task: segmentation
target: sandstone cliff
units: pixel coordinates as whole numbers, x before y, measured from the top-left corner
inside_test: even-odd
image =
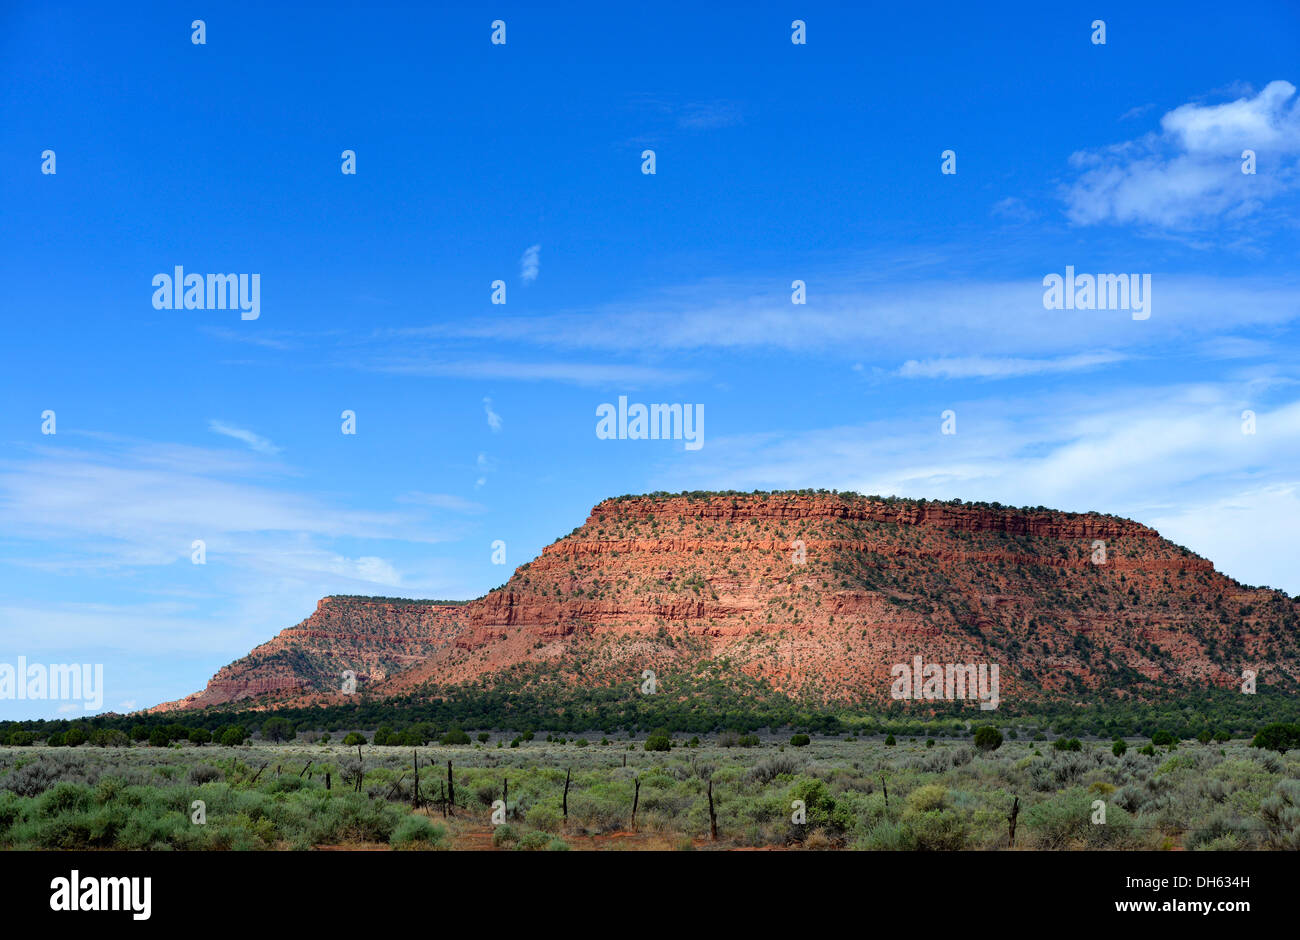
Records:
[[[518,569],[505,586],[463,606],[325,600],[315,615],[219,673],[204,692],[166,707],[194,707],[264,694],[301,701],[339,701],[337,673],[348,667],[365,676],[374,695],[403,695],[522,671],[557,684],[633,682],[647,668],[664,675],[709,663],[721,670],[766,680],[789,694],[834,701],[887,700],[891,666],[921,655],[927,663],[1000,663],[1003,698],[1087,697],[1097,690],[1141,693],[1151,689],[1237,686],[1243,668],[1259,669],[1260,682],[1294,689],[1299,671],[1300,605],[1280,592],[1247,588],[1215,571],[1213,565],[1136,522],[1109,516],[819,493],[650,495],[606,500],[595,507],[585,524]]]
[[[314,613],[296,626],[288,628],[241,659],[221,669],[200,692],[149,710],[156,711],[221,705],[255,699],[266,703],[300,699],[311,694],[341,692],[346,671],[354,674],[357,691],[422,661],[452,639],[460,627],[464,608],[461,604],[415,602],[399,599],[331,596],[320,600]]]

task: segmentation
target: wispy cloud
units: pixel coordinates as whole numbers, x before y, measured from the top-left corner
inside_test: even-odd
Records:
[[[1129,357],[1122,354],[1103,351],[1049,359],[1002,358],[977,356],[922,360],[909,360],[896,372],[902,378],[931,378],[954,379],[977,378],[1011,378],[1087,370],[1124,361]]]
[[[536,244],[525,250],[520,261],[520,278],[525,285],[533,283],[538,278],[540,271],[540,244]]]
[[[447,360],[406,358],[372,361],[365,366],[373,370],[396,374],[526,381],[555,381],[583,385],[621,384],[631,386],[649,383],[680,383],[695,376],[689,371],[631,364],[565,361]]]
[[[745,119],[744,110],[739,102],[718,99],[689,101],[655,95],[632,95],[631,102],[637,113],[639,122],[661,133],[670,131],[674,125],[679,130],[704,131],[741,125]],[[653,142],[653,136],[639,136],[627,142],[639,144]]]
[[[451,494],[439,493],[426,493],[418,491],[414,491],[400,495],[397,499],[398,503],[405,503],[421,505],[455,512],[470,513],[480,513],[486,511],[486,507],[480,503],[464,499]]]
[[[263,456],[232,456],[230,451],[136,442],[98,435],[98,450],[31,447],[29,456],[0,461],[0,566],[41,572],[42,577],[94,578],[97,603],[24,603],[11,592],[0,615],[10,642],[28,647],[217,651],[225,655],[248,648],[305,615],[321,595],[339,593],[457,596],[466,593],[447,578],[460,562],[429,561],[430,545],[453,536],[429,522],[427,507],[473,510],[476,504],[413,495],[399,511],[356,509],[331,496],[303,491],[302,477]],[[193,541],[205,542],[205,565],[192,564]],[[145,598],[169,594],[167,601],[140,600]]]
[[[488,425],[493,432],[500,432],[502,425],[502,418],[498,413],[493,410],[491,397],[483,397],[483,403]]]
[[[72,558],[113,568],[165,565],[189,558],[193,539],[205,540],[210,558],[219,554],[230,560],[243,559],[265,571],[338,569],[333,552],[313,546],[315,539],[395,539],[427,543],[439,538],[417,514],[354,510],[303,492],[288,492],[275,484],[284,475],[273,462],[247,467],[224,460],[221,451],[148,445],[119,445],[95,454],[41,451],[28,460],[0,462],[0,525],[10,536],[40,540],[63,539],[72,547]]]
[[[735,126],[743,123],[743,115],[741,109],[734,103],[726,101],[690,102],[681,108],[677,120],[678,126],[684,129],[705,130]]]
[[[994,216],[1010,222],[1023,223],[1033,221],[1038,217],[1038,213],[1032,209],[1022,200],[1016,197],[1007,197],[995,203],[991,208],[991,212]]]
[[[215,419],[209,419],[209,429],[214,432],[241,441],[253,450],[259,453],[270,455],[278,454],[282,450],[268,439],[249,430],[237,427]]]
[[[1077,224],[1089,225],[1108,222],[1151,226],[1162,229],[1194,228],[1210,222],[1239,220],[1256,213],[1272,198],[1295,187],[1300,171],[1296,162],[1300,151],[1300,103],[1294,84],[1274,80],[1256,95],[1214,105],[1187,103],[1163,115],[1159,132],[1099,150],[1076,152],[1069,162],[1081,175],[1063,191],[1069,219]],[[1255,150],[1258,160],[1255,175],[1241,172],[1244,150]]]
[[[487,475],[496,471],[499,462],[494,458],[490,457],[485,453],[481,452],[477,456],[476,461],[476,465],[479,475],[476,479],[475,484],[476,489],[482,488],[487,482]]]
[[[987,356],[1043,357],[1087,349],[1121,349],[1228,333],[1238,329],[1281,325],[1300,318],[1300,285],[1293,280],[1233,278],[1153,273],[1154,314],[1137,329],[1127,312],[1044,310],[1042,278],[1047,272],[1064,270],[1065,261],[1016,280],[950,279],[863,286],[845,278],[823,278],[814,304],[791,305],[787,286],[756,280],[699,283],[664,292],[641,301],[612,303],[589,310],[534,316],[463,320],[403,331],[405,346],[413,335],[435,340],[480,340],[637,354],[646,351],[781,349],[804,352],[832,352],[869,349],[881,355],[921,358],[955,355],[974,347]],[[567,363],[442,362],[393,360],[385,365],[389,370],[509,378],[561,378],[571,381],[599,382],[617,377],[650,381],[688,378],[679,370],[672,376],[655,366],[622,366]]]
[[[226,328],[209,326],[199,326],[200,332],[227,341],[279,350],[290,350],[296,347],[297,343],[265,333],[247,333]]]
[[[1041,505],[1073,511],[1095,510],[1125,515],[1156,526],[1164,536],[1214,560],[1222,570],[1249,583],[1267,584],[1300,594],[1300,576],[1292,560],[1300,553],[1300,533],[1292,523],[1300,514],[1300,400],[1261,405],[1248,385],[1228,383],[1061,392],[1032,399],[953,400],[958,433],[942,435],[940,413],[903,415],[865,424],[715,438],[689,467],[666,462],[652,482],[658,488],[751,489],[821,487],[939,499],[995,500],[1011,505]],[[1257,411],[1256,434],[1243,433],[1242,411]],[[1254,544],[1256,522],[1267,536]]]
[[[278,350],[289,351],[303,348],[310,343],[333,337],[342,337],[346,331],[334,329],[311,331],[268,330],[254,333],[209,325],[199,325],[198,330],[202,333],[226,341]]]

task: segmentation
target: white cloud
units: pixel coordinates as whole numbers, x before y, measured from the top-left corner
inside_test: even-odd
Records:
[[[1219,569],[1232,573],[1247,584],[1281,587],[1293,594],[1300,594],[1300,580],[1296,576],[1297,539],[1294,520],[1300,519],[1300,488],[1294,483],[1239,490],[1209,501],[1183,506],[1153,516],[1148,522],[1166,537],[1186,546],[1197,546],[1196,550],[1213,560]]]
[[[1087,370],[1124,361],[1129,357],[1113,352],[1096,352],[1051,359],[1003,358],[979,356],[907,361],[896,373],[902,378],[937,378],[952,379],[975,378],[1011,378]]]
[[[119,573],[128,577],[135,568],[189,564],[194,539],[205,541],[208,565],[234,566],[246,577],[318,580],[321,575],[335,575],[354,584],[371,582],[392,586],[402,581],[392,565],[367,554],[351,558],[328,544],[338,539],[391,541],[427,545],[445,537],[430,528],[421,511],[383,512],[353,509],[306,493],[285,491],[274,484],[284,473],[272,462],[248,465],[226,459],[221,451],[110,443],[101,454],[38,448],[30,460],[0,462],[0,528],[11,538],[56,545],[57,551],[8,557],[8,563],[56,573],[81,572]]]
[[[395,587],[401,585],[402,579],[393,565],[385,559],[374,556],[362,556],[356,559],[350,559],[340,556],[334,556],[332,570],[337,573],[344,574],[369,583]]]
[[[1134,140],[1098,150],[1074,153],[1070,162],[1081,174],[1064,192],[1068,218],[1083,225],[1111,222],[1175,229],[1192,228],[1214,220],[1239,219],[1256,213],[1269,199],[1295,186],[1298,171],[1296,155],[1300,154],[1300,101],[1291,82],[1273,81],[1256,95],[1217,105],[1185,104],[1163,115],[1161,129]],[[1242,174],[1242,151],[1255,150],[1259,161],[1255,175]]]
[[[129,560],[170,559],[188,555],[193,538],[216,539],[263,533],[290,533],[324,537],[382,538],[420,538],[421,525],[415,518],[398,514],[345,509],[305,495],[222,477],[226,466],[217,458],[209,465],[198,453],[189,467],[152,467],[146,447],[143,459],[133,450],[98,457],[52,455],[28,462],[0,464],[0,523],[12,534],[24,533],[110,539],[122,546],[114,554]]]
[[[1243,148],[1276,149],[1290,154],[1300,148],[1300,100],[1293,100],[1297,89],[1289,81],[1272,81],[1254,98],[1241,98],[1233,102],[1210,106],[1191,103],[1182,106],[1162,117],[1162,129],[1179,140],[1187,152],[1239,151]]]
[[[256,452],[271,455],[279,453],[281,449],[269,440],[251,431],[237,427],[215,419],[209,419],[209,429],[213,432],[233,438],[244,443]]]
[[[679,383],[694,377],[689,371],[636,364],[610,363],[590,363],[570,361],[547,361],[539,362],[469,359],[458,361],[409,358],[374,360],[367,367],[376,371],[406,375],[528,381],[553,381],[581,385],[616,385],[635,386],[651,383]]]
[[[500,415],[493,410],[491,397],[484,397],[483,403],[489,428],[494,432],[500,432],[502,425],[502,420]]]
[[[480,452],[476,458],[476,465],[479,475],[476,479],[475,484],[475,489],[479,489],[486,485],[488,474],[495,472],[498,467],[498,462],[495,458],[489,457],[486,453]]]
[[[678,126],[685,129],[706,130],[734,126],[743,123],[743,115],[741,110],[735,103],[724,101],[711,101],[709,102],[695,102],[684,105],[678,117]]]
[[[1042,277],[1063,271],[1072,259],[1062,258],[1059,264],[1014,280],[933,280],[901,285],[860,286],[846,280],[830,281],[818,292],[816,305],[791,305],[788,291],[751,281],[701,283],[667,292],[646,302],[609,304],[589,311],[530,317],[500,317],[444,323],[401,334],[405,346],[414,334],[434,341],[480,340],[607,351],[628,354],[696,349],[781,349],[810,352],[871,351],[880,355],[942,357],[977,348],[985,356],[1041,356],[1093,349],[1143,348],[1248,328],[1280,325],[1300,317],[1300,287],[1292,280],[1209,277],[1152,272],[1152,319],[1135,323],[1127,311],[1044,310]],[[690,373],[649,366],[569,363],[435,363],[414,360],[387,363],[386,370],[430,374],[461,374],[492,378],[553,378],[595,384],[641,379],[647,382],[691,378]]]
[[[1192,385],[1167,387],[1087,388],[1025,400],[956,401],[957,435],[941,435],[941,414],[909,414],[864,425],[831,427],[801,432],[718,437],[689,466],[667,461],[647,488],[677,489],[834,488],[885,495],[986,501],[1123,515],[1154,526],[1167,537],[1207,557],[1237,579],[1300,593],[1300,572],[1291,561],[1300,554],[1300,530],[1293,525],[1300,488],[1300,400],[1267,407],[1251,402],[1245,386]],[[1257,434],[1242,434],[1241,412],[1247,408],[1257,411]],[[1260,538],[1251,537],[1258,522]]]
[[[520,259],[520,276],[524,284],[530,284],[536,280],[540,271],[540,243],[527,248]]]
[[[486,507],[480,503],[463,499],[450,494],[436,493],[425,493],[419,491],[403,494],[397,498],[398,502],[423,505],[456,512],[471,513],[477,513],[485,511]]]
[[[199,326],[200,332],[228,341],[279,350],[291,350],[297,348],[298,344],[291,338],[296,336],[282,331],[257,334],[251,334],[241,331],[218,327],[206,326]],[[280,339],[279,336],[287,336],[291,339]]]
[[[1016,197],[1005,197],[994,204],[991,210],[992,214],[1007,221],[1021,223],[1032,221],[1037,218],[1038,213],[1032,209],[1022,200]]]
[[[12,604],[0,609],[12,648],[41,650],[46,656],[55,652],[81,660],[92,650],[127,649],[149,653],[174,652],[230,654],[231,629],[215,629],[213,621],[192,609],[186,613],[168,612],[153,604],[75,604],[51,602],[35,606]],[[264,642],[270,635],[259,637],[249,634],[245,642]]]
[[[401,512],[356,509],[302,490],[301,479],[270,459],[220,450],[149,444],[96,435],[99,451],[33,446],[27,458],[0,461],[0,563],[11,570],[10,585],[0,615],[7,643],[28,650],[132,650],[151,654],[181,650],[204,655],[205,661],[186,663],[193,675],[169,677],[158,694],[176,696],[199,686],[214,669],[309,614],[320,597],[331,593],[456,597],[473,593],[455,581],[469,570],[458,558],[431,558],[429,545],[447,536],[429,524],[426,506],[452,505],[436,495],[412,494]],[[20,600],[27,580],[43,583],[47,576],[63,577],[69,588]],[[191,564],[192,540],[206,541],[206,565]],[[134,671],[120,694],[134,692],[153,679]],[[63,599],[89,589],[94,604]],[[23,569],[40,571],[41,579],[24,579]]]

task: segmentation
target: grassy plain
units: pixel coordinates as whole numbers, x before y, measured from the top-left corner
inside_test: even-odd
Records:
[[[508,739],[464,746],[363,747],[358,791],[358,749],[337,744],[255,742],[244,746],[0,747],[0,847],[19,849],[251,850],[374,849],[478,850],[653,849],[736,849],[997,850],[1009,848],[1009,816],[1018,797],[1016,849],[1168,849],[1181,850],[1300,849],[1300,750],[1278,754],[1250,747],[1247,739],[1205,744],[1189,740],[1142,755],[1137,740],[1119,757],[1109,741],[1084,741],[1078,751],[1056,750],[1049,741],[1008,740],[995,751],[981,752],[968,742],[823,738],[798,748],[770,736],[756,747],[721,746],[725,739],[710,738],[693,747],[683,738],[668,752],[646,752],[642,740],[602,739],[598,732],[587,744],[532,741],[510,748]],[[418,756],[421,798],[435,801],[413,810],[413,756]],[[452,762],[456,804],[444,816],[448,761]],[[505,822],[493,825],[493,806],[508,785]],[[708,788],[711,780],[718,839],[711,839]],[[563,795],[566,773],[570,776],[566,820]],[[806,822],[794,822],[801,802]],[[1106,822],[1093,822],[1103,804]]]

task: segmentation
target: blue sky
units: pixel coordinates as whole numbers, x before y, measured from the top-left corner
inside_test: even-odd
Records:
[[[104,663],[106,709],[142,707],[198,689],[215,670],[306,615],[329,592],[468,599],[494,587],[608,496],[661,489],[820,487],[1110,512],[1147,522],[1243,581],[1300,593],[1300,410],[1295,347],[1300,306],[1300,10],[1292,3],[992,4],[853,10],[803,2],[713,9],[692,5],[350,9],[325,3],[274,13],[260,4],[142,5],[131,12],[29,5],[0,12],[0,260],[8,349],[0,385],[0,661]],[[595,410],[619,398],[704,405],[704,442],[598,439]],[[259,274],[261,312],[154,309],[152,278],[180,264],[187,272]],[[1043,309],[1044,276],[1076,272],[1151,274],[1152,311]],[[0,718],[85,714],[80,703],[0,701]],[[806,21],[807,44],[790,43],[793,19]],[[506,21],[506,45],[489,42],[495,18]],[[794,279],[807,283],[807,304],[790,303]],[[191,43],[194,17],[205,19],[206,45]],[[343,410],[356,412],[357,434],[340,433]],[[956,412],[957,434],[940,434],[943,411]],[[191,564],[193,540],[206,542],[206,565]],[[656,151],[656,174],[642,174],[642,150]],[[1243,149],[1256,151],[1256,173],[1241,173]],[[956,175],[940,173],[946,149],[956,151]],[[356,175],[340,172],[346,149],[356,151]],[[1106,44],[1091,42],[1096,18],[1106,20]],[[506,282],[506,304],[490,303],[496,279]],[[54,150],[56,173],[42,174],[42,151]],[[1241,433],[1244,410],[1256,413],[1256,434]],[[56,412],[56,434],[42,434],[44,411]],[[499,538],[508,564],[490,561]]]

